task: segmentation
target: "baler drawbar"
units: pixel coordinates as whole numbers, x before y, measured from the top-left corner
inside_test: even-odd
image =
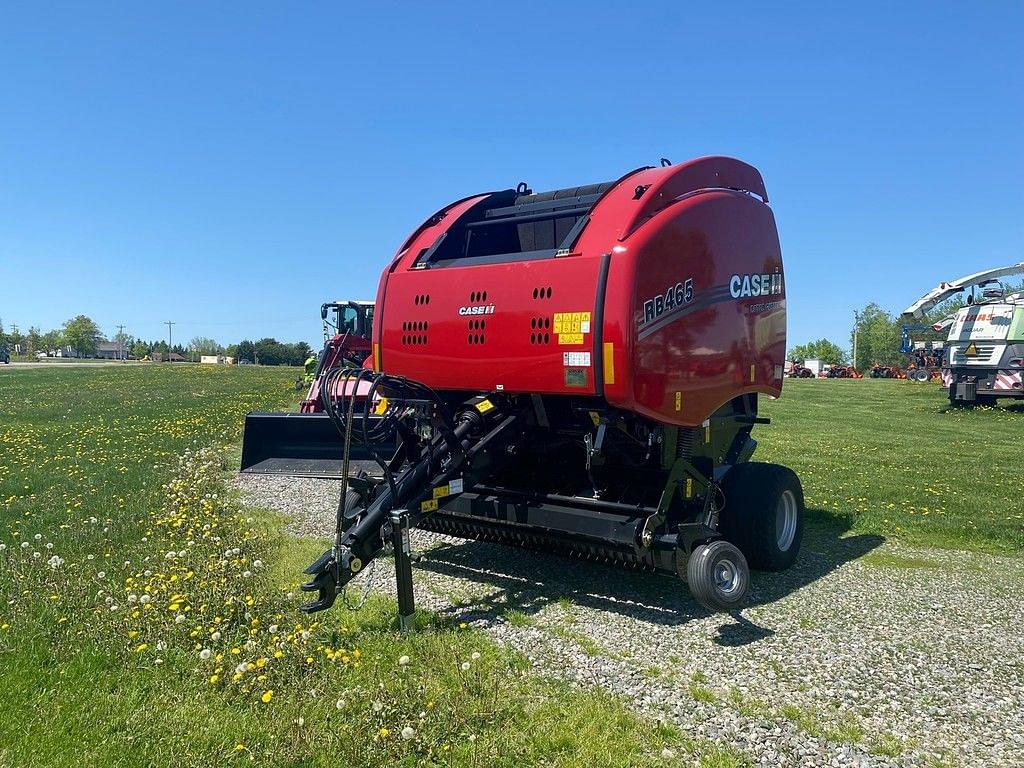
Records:
[[[316,418],[316,442],[324,444],[324,416],[338,435],[331,455],[342,481],[334,545],[306,570],[311,578],[302,588],[318,594],[305,611],[328,609],[351,579],[392,546],[398,575],[400,620],[407,627],[413,611],[409,530],[414,527],[610,561],[684,577],[697,601],[713,611],[739,607],[749,586],[749,567],[781,571],[795,560],[802,536],[804,505],[800,482],[789,468],[749,461],[756,447],[751,430],[768,420],[758,416],[758,396],[781,394],[785,353],[785,289],[776,227],[759,172],[736,159],[709,156],[680,165],[640,168],[615,181],[536,194],[527,187],[464,198],[433,215],[406,240],[382,274],[373,316],[372,353],[361,367],[327,369],[319,391],[345,395],[321,398],[324,413],[301,414],[288,423],[289,440],[301,447],[303,417]]]

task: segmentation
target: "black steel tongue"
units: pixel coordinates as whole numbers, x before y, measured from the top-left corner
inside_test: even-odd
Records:
[[[314,576],[311,580],[301,585],[301,590],[307,592],[318,592],[318,599],[302,604],[299,609],[308,614],[314,613],[330,608],[335,602],[339,588],[337,576],[337,566],[333,549],[329,549],[305,569],[304,573]]]

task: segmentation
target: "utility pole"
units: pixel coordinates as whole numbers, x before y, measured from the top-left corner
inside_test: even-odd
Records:
[[[124,360],[123,349],[123,330],[125,326],[123,324],[118,326],[118,333],[117,337],[118,343],[118,360]]]
[[[168,354],[167,361],[170,362],[171,361],[172,339],[172,326],[177,323],[170,321],[163,321],[168,327]]]
[[[857,351],[858,343],[859,321],[859,314],[857,310],[853,311],[855,321],[853,339],[853,366],[857,368]]]

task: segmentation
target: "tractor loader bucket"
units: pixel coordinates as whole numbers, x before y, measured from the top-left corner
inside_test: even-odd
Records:
[[[255,412],[246,416],[243,435],[241,471],[250,474],[269,474],[323,478],[342,478],[343,439],[326,413],[277,413]],[[367,449],[354,439],[350,463],[350,476],[362,471],[377,475],[381,469]],[[394,445],[377,446],[377,453],[385,460],[390,459],[394,451]]]

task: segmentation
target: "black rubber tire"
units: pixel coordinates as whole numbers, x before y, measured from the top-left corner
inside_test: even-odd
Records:
[[[725,539],[736,545],[744,555],[752,568],[769,571],[781,571],[789,568],[795,561],[801,545],[805,516],[805,501],[800,480],[790,468],[774,464],[749,462],[733,467],[726,476],[722,488],[725,499],[725,507],[720,514],[720,529]],[[779,523],[785,526],[788,519],[793,527],[789,536],[789,544],[785,549],[781,549]],[[783,520],[779,521],[778,508],[784,494],[791,494],[786,506],[793,504],[783,515]],[[791,520],[790,514],[795,514],[795,522]]]
[[[715,612],[724,612],[738,608],[745,598],[750,583],[749,568],[741,550],[723,539],[696,546],[687,561],[687,581],[692,595],[703,607]],[[724,579],[719,576],[724,573],[729,575],[729,579]],[[728,589],[723,586],[724,582],[728,583]]]

